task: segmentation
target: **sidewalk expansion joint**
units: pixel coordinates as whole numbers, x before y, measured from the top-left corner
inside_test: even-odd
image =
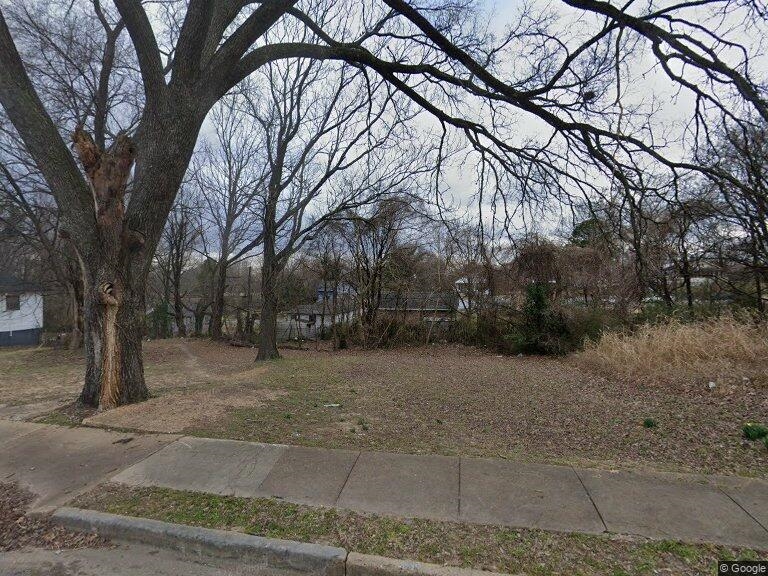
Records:
[[[609,532],[605,521],[601,512],[595,502],[591,494],[577,470],[577,469],[572,466],[569,466],[574,473],[579,481],[581,485],[588,497],[604,528],[604,532]]]
[[[338,501],[346,486],[363,452],[362,450],[358,450],[356,455],[355,460],[349,470],[339,490],[334,499],[334,506],[338,505]]]
[[[768,528],[757,518],[748,510],[743,506],[727,492],[718,485],[717,490],[723,494],[745,513],[748,516],[765,531],[768,533]]]

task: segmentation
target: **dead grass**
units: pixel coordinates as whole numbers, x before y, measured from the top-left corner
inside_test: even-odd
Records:
[[[259,408],[269,402],[274,401],[281,395],[281,391],[260,389],[256,390],[230,386],[226,389],[210,389],[186,391],[175,391],[139,404],[126,406],[113,410],[99,413],[83,420],[83,424],[104,426],[123,429],[140,429],[146,431],[165,433],[172,433],[209,426],[225,418],[230,409]]]
[[[154,488],[132,488],[109,483],[79,498],[76,505],[122,515],[145,517],[163,521],[244,532],[257,535],[344,547],[350,551],[450,565],[534,576],[583,576],[673,574],[677,576],[695,576],[712,572],[718,559],[755,559],[760,555],[753,550],[703,544],[689,544],[668,540],[654,541],[639,537],[571,534],[419,519],[408,519],[334,509],[293,504],[272,499],[251,499]]]
[[[761,443],[743,441],[741,427],[748,422],[768,423],[768,397],[764,388],[752,381],[738,381],[710,390],[706,383],[683,386],[655,386],[630,378],[601,377],[572,358],[504,357],[461,346],[435,346],[375,351],[350,350],[341,352],[283,350],[283,360],[255,365],[255,351],[203,340],[168,340],[145,343],[147,382],[155,397],[147,402],[98,414],[87,420],[89,424],[126,429],[187,433],[203,436],[278,443],[358,449],[491,457],[614,468],[689,471],[768,477],[768,451]],[[26,371],[32,374],[36,399],[50,394],[71,402],[80,390],[79,381],[60,386],[60,375],[82,371],[81,360],[64,352],[36,350],[15,356],[33,360],[14,366],[9,379],[0,376],[0,403],[26,399]],[[0,367],[9,363],[6,351],[0,351]],[[642,427],[646,417],[657,421],[654,428]],[[51,367],[47,380],[45,366]]]
[[[608,380],[577,367],[570,358],[503,357],[460,346],[432,346],[410,349],[332,353],[298,352],[270,365],[257,386],[286,392],[274,401],[255,408],[232,408],[224,418],[189,432],[198,435],[256,441],[356,449],[492,457],[615,468],[675,470],[768,476],[768,453],[762,444],[742,441],[741,428],[745,422],[764,421],[768,412],[768,397],[750,382],[712,391],[705,386],[680,389],[653,387],[629,380]],[[655,419],[658,427],[650,429],[642,426],[646,417]]]
[[[13,348],[0,349],[0,404],[12,405],[55,400],[68,400],[81,389],[83,380],[84,362],[81,351],[55,350],[40,347],[19,349]]]
[[[717,385],[729,385],[749,380],[758,385],[768,385],[768,325],[746,321],[740,321],[730,316],[692,323],[681,323],[675,320],[665,324],[645,325],[630,333],[607,333],[597,342],[591,344],[576,358],[581,364],[605,374],[654,383],[662,382],[666,383],[713,382]]]

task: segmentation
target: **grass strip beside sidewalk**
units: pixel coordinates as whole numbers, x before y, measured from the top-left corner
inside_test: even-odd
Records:
[[[356,552],[495,571],[536,575],[626,576],[664,573],[696,576],[715,572],[716,562],[721,559],[754,559],[767,556],[753,550],[705,544],[688,544],[671,541],[654,541],[643,538],[556,533],[544,531],[415,519],[406,519],[295,504],[273,499],[254,499],[214,495],[158,488],[132,488],[108,483],[81,497],[73,505],[106,512],[216,529],[228,529],[262,536],[339,546]]]

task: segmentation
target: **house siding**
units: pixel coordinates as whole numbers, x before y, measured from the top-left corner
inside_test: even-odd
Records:
[[[24,293],[20,295],[19,310],[6,310],[5,294],[0,295],[3,299],[0,303],[0,346],[21,345],[30,345],[39,343],[43,325],[43,298],[41,294],[33,293]]]
[[[42,332],[42,328],[35,328],[37,329],[21,330],[17,330],[10,332],[0,332],[0,347],[21,346],[34,346],[40,343]]]

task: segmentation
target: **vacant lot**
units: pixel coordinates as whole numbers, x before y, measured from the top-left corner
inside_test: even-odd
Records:
[[[609,380],[578,368],[572,360],[529,357],[502,357],[465,347],[442,346],[382,351],[284,351],[285,359],[261,365],[254,364],[255,351],[202,340],[165,340],[145,344],[147,380],[156,397],[140,405],[124,407],[85,419],[86,424],[281,443],[424,453],[460,454],[627,468],[647,467],[768,477],[768,452],[763,444],[743,441],[740,429],[745,422],[768,420],[768,391],[757,384],[745,382],[710,389],[706,384],[659,384]],[[74,398],[80,387],[82,360],[71,352],[38,349],[0,352],[0,404]],[[646,418],[654,419],[655,427],[644,427]]]

